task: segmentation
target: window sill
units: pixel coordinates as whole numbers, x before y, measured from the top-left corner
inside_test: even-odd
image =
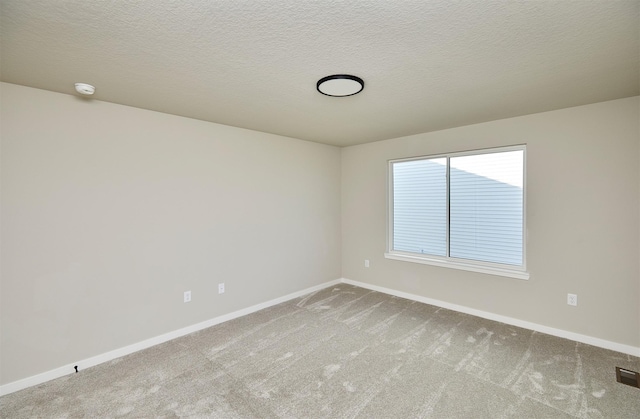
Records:
[[[393,253],[385,253],[385,258],[389,259],[430,265],[468,271],[508,277],[525,280],[528,280],[530,276],[528,271],[514,270],[495,267],[464,263],[456,261],[434,259]]]

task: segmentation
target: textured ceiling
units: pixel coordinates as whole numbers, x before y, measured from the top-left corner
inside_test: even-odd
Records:
[[[344,146],[630,96],[640,95],[640,1],[498,1],[286,0],[96,1],[78,0],[0,0],[1,81],[72,94],[75,81],[96,85],[96,99],[318,142]],[[364,92],[352,97],[334,98],[319,94],[314,87],[318,79],[334,73],[350,73],[365,79]]]

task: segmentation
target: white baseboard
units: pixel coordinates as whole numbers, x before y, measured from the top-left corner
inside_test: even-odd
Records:
[[[12,393],[33,386],[73,373],[76,365],[81,370],[148,348],[185,335],[273,306],[321,289],[343,283],[349,284],[395,296],[448,309],[507,324],[611,350],[635,356],[640,357],[640,347],[635,347],[550,327],[488,312],[408,293],[357,281],[342,278],[337,280],[331,281],[255,305],[199,323],[130,345],[32,376],[0,386],[0,396]]]
[[[288,301],[321,289],[339,284],[343,280],[337,279],[274,299],[220,316],[158,336],[73,363],[66,365],[32,376],[0,386],[0,396],[8,394],[58,378],[75,372],[74,366],[78,366],[78,370],[82,370],[165,342],[245,315]]]
[[[436,306],[511,325],[559,337],[607,349],[635,356],[640,358],[640,347],[636,347],[576,333],[550,327],[509,317],[450,303],[404,292],[348,279],[342,278],[342,283],[348,284],[411,300]]]

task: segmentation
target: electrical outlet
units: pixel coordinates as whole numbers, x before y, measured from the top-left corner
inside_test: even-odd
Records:
[[[573,306],[577,306],[578,300],[578,298],[576,294],[567,294],[567,304]]]
[[[219,283],[218,286],[218,292],[219,294],[223,294],[225,291],[225,284],[223,283]]]
[[[184,294],[184,302],[186,303],[191,301],[191,291],[185,291]]]
[[[367,268],[371,267],[370,266],[370,262],[369,260],[365,260],[364,262],[364,266]]]

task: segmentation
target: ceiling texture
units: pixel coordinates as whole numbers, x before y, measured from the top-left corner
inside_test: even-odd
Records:
[[[346,146],[516,116],[638,95],[640,90],[640,1],[574,1],[324,0],[155,0],[151,1],[25,0],[0,0],[0,79],[6,82],[73,95],[75,81],[96,85],[95,99],[338,146]],[[366,88],[358,95],[338,99],[317,93],[316,82],[325,76],[344,73],[362,77]]]

